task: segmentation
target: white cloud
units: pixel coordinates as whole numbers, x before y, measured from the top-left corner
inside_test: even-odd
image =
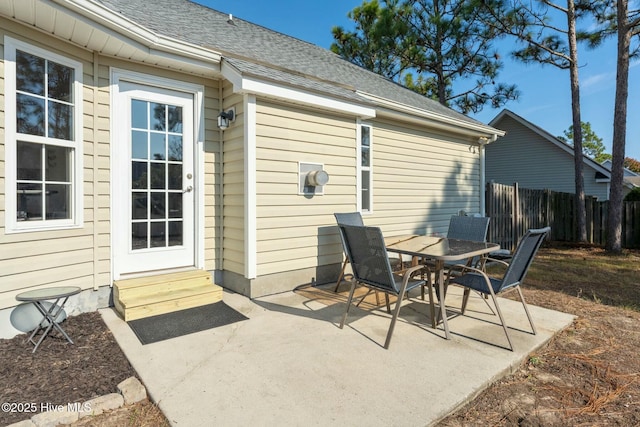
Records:
[[[603,82],[615,80],[615,74],[609,72],[607,73],[602,73],[593,75],[583,79],[581,79],[581,88],[586,89],[596,86],[600,86]]]

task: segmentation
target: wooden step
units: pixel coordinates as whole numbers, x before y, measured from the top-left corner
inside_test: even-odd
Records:
[[[155,293],[159,293],[211,284],[212,282],[210,273],[204,270],[194,270],[192,271],[166,274],[114,281],[115,289],[117,289],[117,296],[121,299],[135,298],[140,296],[147,295],[151,292]]]
[[[222,288],[212,283],[210,273],[203,270],[192,270],[192,271],[151,276],[114,281],[114,305],[119,314],[127,321],[167,313],[217,302],[222,300]]]

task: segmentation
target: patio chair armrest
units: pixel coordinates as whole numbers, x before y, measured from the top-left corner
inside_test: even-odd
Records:
[[[405,276],[411,277],[412,276],[416,273],[421,271],[427,274],[428,274],[432,273],[428,266],[427,266],[423,264],[419,264],[421,265],[414,266],[397,271],[393,272],[396,274],[400,275],[404,277]]]
[[[403,271],[402,276],[403,274],[403,281],[408,282],[411,278],[413,274],[420,271],[425,269],[429,272],[429,269],[423,265],[418,265],[409,268]]]
[[[487,257],[484,262],[485,264],[490,262],[491,263],[495,263],[500,264],[506,267],[510,266],[509,265],[509,263],[503,260],[499,259],[491,258],[492,257]]]
[[[474,267],[472,267],[466,264],[456,264],[448,266],[448,276],[451,276],[454,272],[454,271],[460,274],[463,274],[470,270],[472,270],[481,271],[481,270]]]
[[[464,269],[460,277],[467,273],[475,273],[482,276],[486,283],[487,288],[492,294],[494,293],[490,278],[489,277],[486,272],[481,269],[464,265],[456,265],[459,267],[463,267]],[[455,277],[452,282],[455,283]]]

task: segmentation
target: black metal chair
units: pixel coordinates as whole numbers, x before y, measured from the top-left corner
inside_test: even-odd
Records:
[[[356,286],[361,285],[377,291],[385,292],[387,296],[387,309],[390,310],[388,295],[395,295],[397,299],[384,346],[386,350],[389,346],[395,325],[397,320],[405,293],[412,289],[423,286],[425,281],[412,279],[412,273],[421,270],[423,266],[416,266],[405,271],[403,276],[395,274],[392,269],[381,230],[375,227],[340,225],[341,231],[353,272],[353,278],[345,312],[341,321],[340,328],[344,326],[351,306]]]
[[[447,238],[452,239],[476,241],[482,242],[486,241],[487,234],[490,218],[488,217],[460,216],[452,216],[450,220],[447,234]]]
[[[338,225],[365,226],[360,212],[352,212],[350,213],[334,213],[336,220]],[[345,241],[342,230],[339,228],[340,237],[342,242],[343,250],[345,253],[345,258],[343,262],[340,274],[339,274],[334,292],[337,292],[342,281],[343,280],[346,268],[349,262],[349,258],[348,249],[345,244]]]
[[[451,278],[451,284],[455,284],[465,288],[461,312],[465,312],[470,290],[476,291],[483,295],[490,295],[492,299],[509,344],[509,348],[513,351],[513,345],[505,322],[497,300],[496,296],[507,291],[516,290],[523,305],[534,335],[537,333],[532,319],[522,293],[520,287],[537,252],[545,237],[550,232],[550,226],[540,229],[531,229],[524,235],[514,253],[511,262],[507,264],[507,268],[502,279],[490,278],[484,270],[466,265],[457,265],[461,272],[460,276]]]

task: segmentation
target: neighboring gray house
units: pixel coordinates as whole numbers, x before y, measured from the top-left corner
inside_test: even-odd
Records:
[[[630,185],[633,187],[640,187],[640,174],[634,172],[627,168],[624,168],[623,177],[626,185]],[[612,163],[611,160],[606,160],[600,164],[610,170],[611,170]]]
[[[489,125],[507,132],[495,142],[486,146],[486,181],[510,185],[517,182],[521,188],[538,189],[548,189],[553,191],[571,193],[575,193],[574,164],[574,154],[573,147],[509,110],[505,109],[496,116]],[[608,200],[610,184],[610,169],[602,165],[585,155],[583,156],[584,166],[583,170],[585,194],[596,197],[600,200]],[[625,181],[625,194],[634,186],[630,183]]]

